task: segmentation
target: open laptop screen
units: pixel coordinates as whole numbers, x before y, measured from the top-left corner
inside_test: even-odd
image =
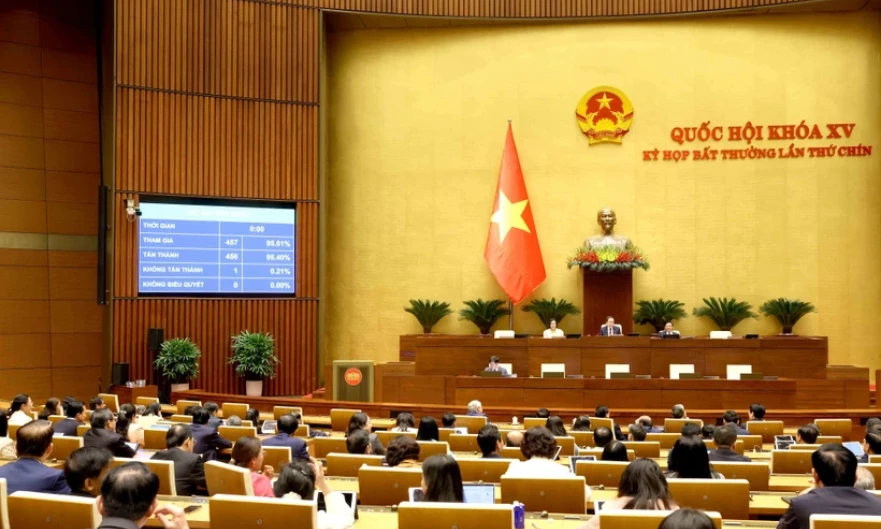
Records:
[[[487,504],[491,505],[495,503],[494,486],[491,484],[470,484],[463,486],[464,498],[464,503],[469,504]]]

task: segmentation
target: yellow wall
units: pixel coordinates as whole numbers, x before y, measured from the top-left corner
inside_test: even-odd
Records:
[[[881,18],[877,12],[856,14],[661,20],[572,24],[348,31],[328,35],[328,85],[327,214],[327,295],[326,358],[397,360],[398,335],[421,332],[416,320],[402,310],[409,297],[447,300],[458,310],[463,300],[504,296],[482,259],[507,119],[512,120],[548,274],[536,297],[563,297],[582,305],[579,271],[566,269],[565,260],[586,236],[596,233],[595,210],[608,205],[619,213],[618,232],[632,238],[651,258],[652,270],[635,272],[634,299],[665,297],[685,301],[688,312],[705,296],[734,296],[757,305],[770,297],[791,296],[814,302],[820,312],[802,319],[795,332],[830,336],[831,362],[879,367],[877,330],[881,329],[881,140]],[[669,138],[671,127],[697,125],[708,120],[720,125],[799,123],[803,118],[812,123],[858,123],[850,144],[873,145],[875,152],[868,158],[643,163],[642,149],[675,147]],[[623,145],[589,145],[573,119],[576,103],[589,88],[605,84],[621,88],[635,105],[635,122]],[[735,332],[779,333],[776,323],[765,318],[740,324]],[[438,333],[472,333],[475,328],[451,315],[435,328]],[[519,332],[540,332],[538,319],[517,309],[515,325]],[[677,325],[686,333],[707,334],[708,323],[690,316]],[[567,318],[561,326],[568,332],[581,332],[580,316]],[[765,142],[769,146],[788,146],[790,142]]]

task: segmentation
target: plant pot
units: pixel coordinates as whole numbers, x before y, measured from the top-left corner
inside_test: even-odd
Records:
[[[171,391],[173,392],[177,392],[188,391],[189,389],[189,384],[190,383],[187,382],[183,383],[172,383],[171,386]]]
[[[246,388],[246,396],[262,396],[263,388],[263,379],[259,380],[245,380]]]
[[[790,325],[788,326],[784,325],[782,329],[782,334],[786,335],[790,335],[792,334],[794,325]]]

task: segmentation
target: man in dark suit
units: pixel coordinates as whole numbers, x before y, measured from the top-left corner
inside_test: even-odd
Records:
[[[860,460],[861,463],[869,463],[869,455],[881,455],[881,432],[874,430],[868,430],[863,440],[862,447],[865,453]]]
[[[113,455],[109,450],[102,448],[84,447],[73,451],[65,462],[64,471],[65,478],[72,491],[70,495],[89,498],[94,498],[100,495],[100,484],[110,469],[110,465]]]
[[[601,336],[605,336],[622,335],[622,328],[618,325],[616,325],[613,316],[608,316],[606,322],[606,324],[601,327],[599,334]]]
[[[262,442],[263,446],[274,447],[290,447],[291,451],[292,460],[297,459],[308,461],[309,455],[305,441],[294,436],[299,426],[299,422],[293,415],[287,414],[279,418],[277,422],[278,434],[270,438],[266,439]]]
[[[751,462],[751,458],[739,454],[732,449],[736,442],[738,433],[732,424],[727,424],[717,428],[713,431],[713,442],[716,449],[709,452],[709,461],[736,462]]]
[[[594,417],[601,418],[611,418],[611,412],[607,405],[600,405],[595,408],[595,413]],[[614,435],[616,440],[625,442],[626,438],[617,423],[613,423],[614,427]]]
[[[195,443],[193,452],[202,456],[203,461],[212,461],[217,459],[218,451],[232,448],[232,443],[219,435],[216,430],[208,425],[210,414],[204,407],[198,407],[193,410],[193,421],[192,432]]]
[[[202,457],[192,452],[195,445],[191,427],[186,424],[175,424],[168,431],[166,435],[166,443],[167,449],[160,451],[153,455],[151,460],[174,461],[176,491],[179,496],[207,495],[207,488]]]
[[[603,448],[607,445],[613,441],[613,435],[610,429],[603,427],[599,427],[594,430],[593,435],[595,446],[595,448]]]
[[[663,428],[653,426],[653,420],[648,416],[641,416],[637,419],[637,423],[641,424],[646,431],[646,433],[664,433]]]
[[[71,491],[64,477],[62,471],[48,467],[44,464],[50,457],[54,447],[52,441],[54,431],[50,421],[37,420],[28,423],[17,430],[16,452],[19,459],[0,468],[0,478],[5,478],[7,482],[7,491],[9,495],[19,491],[64,494],[69,494]]]
[[[141,462],[129,462],[110,471],[101,486],[101,495],[97,502],[97,508],[103,519],[98,529],[138,529],[145,526],[149,518],[159,518],[164,529],[188,529],[185,512],[180,507],[169,505],[158,506],[157,496],[159,489],[159,478]]]
[[[218,404],[211,402],[206,402],[204,408],[209,412],[210,416],[209,420],[207,425],[212,428],[216,431],[222,424],[222,420],[217,415],[219,408]]]
[[[347,452],[350,454],[363,455],[373,455],[370,438],[370,434],[366,430],[358,429],[349,434],[346,439]]]
[[[778,529],[809,529],[811,514],[841,514],[881,516],[881,498],[860,489],[854,488],[858,463],[855,455],[841,445],[832,443],[821,446],[812,455],[812,471],[815,488],[804,494],[793,498],[789,507],[778,524]]]
[[[498,427],[494,425],[489,424],[482,427],[477,436],[477,443],[482,453],[482,458],[500,458],[501,449],[504,447]]]
[[[83,436],[83,443],[85,447],[107,448],[115,457],[124,458],[131,458],[135,456],[136,451],[125,443],[125,438],[120,434],[116,433],[116,419],[109,409],[104,408],[93,412],[90,419],[91,428]]]
[[[501,373],[501,376],[505,377],[509,376],[507,369],[499,365],[500,359],[498,356],[494,355],[490,357],[489,362],[487,368],[483,371],[490,372],[497,372]]]
[[[732,410],[729,410],[724,413],[722,419],[724,425],[730,425],[734,427],[738,435],[749,435],[749,432],[740,425],[740,418],[736,411]]]
[[[62,434],[66,436],[77,436],[77,427],[85,423],[86,417],[83,403],[74,400],[68,402],[66,413],[66,419],[59,421],[54,424],[54,430],[56,434]]]

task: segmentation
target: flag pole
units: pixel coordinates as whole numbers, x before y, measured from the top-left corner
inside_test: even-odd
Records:
[[[514,316],[514,306],[513,302],[509,297],[509,328],[510,330],[514,330],[513,324]]]

